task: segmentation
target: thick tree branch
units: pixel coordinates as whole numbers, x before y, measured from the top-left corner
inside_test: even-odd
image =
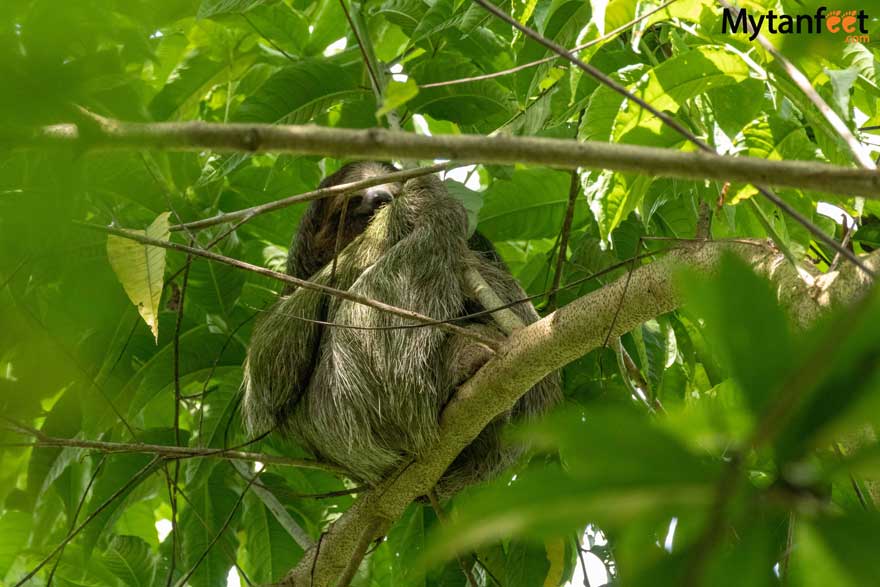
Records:
[[[847,303],[864,294],[871,282],[856,268],[848,265],[835,275],[814,276],[791,266],[779,253],[764,243],[722,242],[689,243],[648,265],[635,269],[628,281],[626,276],[569,304],[539,321],[515,332],[488,363],[460,388],[441,416],[439,442],[425,452],[426,458],[411,463],[383,484],[367,493],[330,528],[323,538],[319,552],[309,551],[282,584],[315,587],[332,585],[349,565],[365,535],[371,538],[384,533],[414,499],[428,493],[451,462],[497,415],[511,408],[518,398],[547,374],[601,346],[612,323],[611,339],[616,338],[649,319],[676,309],[682,301],[673,276],[684,266],[704,274],[715,273],[723,253],[730,252],[739,256],[774,282],[780,300],[800,322],[806,323],[829,306]],[[872,270],[880,269],[879,251],[862,259]],[[626,299],[622,310],[614,317],[624,295]]]
[[[155,149],[193,151],[211,149],[216,151],[281,152],[342,157],[413,159],[448,159],[460,162],[505,164],[526,163],[569,169],[579,167],[611,170],[685,179],[706,179],[762,184],[841,194],[880,198],[880,173],[872,170],[849,168],[808,161],[774,161],[757,158],[724,156],[708,152],[683,152],[678,150],[599,142],[527,137],[487,137],[471,135],[446,135],[426,136],[378,129],[352,130],[319,127],[248,124],[215,124],[200,122],[165,123],[125,123],[101,118],[97,124],[61,124],[39,128],[28,134],[17,131],[0,131],[0,145],[15,148],[42,147],[67,147],[79,150],[99,149]]]

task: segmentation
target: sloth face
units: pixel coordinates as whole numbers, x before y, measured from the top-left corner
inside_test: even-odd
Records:
[[[348,196],[348,203],[346,215],[363,220],[368,220],[382,206],[392,201],[400,192],[402,188],[402,183],[389,183],[370,187]],[[320,187],[326,187],[359,181],[397,171],[397,168],[389,163],[381,162],[356,162],[345,165],[339,170],[322,181]],[[345,196],[340,196],[327,203],[324,220],[333,224],[332,214],[340,218]]]
[[[365,230],[376,211],[393,200],[401,193],[403,184],[398,182],[374,186],[352,194],[320,199],[312,202],[302,220],[293,241],[288,261],[288,273],[301,278],[307,278],[331,260],[335,251],[343,249]],[[349,183],[387,174],[399,170],[388,162],[355,162],[344,166],[321,182],[318,188],[322,188]]]

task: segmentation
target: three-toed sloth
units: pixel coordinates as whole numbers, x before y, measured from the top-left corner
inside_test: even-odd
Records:
[[[243,412],[248,431],[258,433],[274,428],[314,453],[317,458],[342,466],[355,481],[374,485],[409,458],[424,454],[438,438],[439,413],[459,385],[491,356],[487,348],[469,337],[428,326],[368,306],[299,287],[274,303],[254,328],[245,369]],[[315,200],[304,215],[289,250],[288,273],[444,321],[483,310],[463,278],[469,263],[505,303],[527,297],[498,257],[491,243],[477,233],[468,241],[466,213],[461,203],[450,196],[438,178],[434,175],[368,188],[354,195]],[[508,421],[532,418],[560,401],[560,376],[554,372],[526,393],[509,412],[498,417],[457,457],[437,485],[438,494],[449,495],[464,486],[492,477],[519,456],[523,448],[500,442],[501,427]],[[321,182],[322,187],[383,175],[396,170],[391,164],[362,162],[347,165]],[[488,314],[457,323],[485,337],[501,339],[504,335]],[[512,310],[526,325],[539,319],[534,307],[528,302],[513,306]],[[335,271],[332,261],[338,248]]]

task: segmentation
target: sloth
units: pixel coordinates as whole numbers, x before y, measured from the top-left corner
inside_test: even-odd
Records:
[[[421,456],[438,440],[439,414],[458,387],[492,355],[490,349],[472,338],[309,289],[295,288],[265,312],[253,330],[244,371],[242,412],[247,430],[254,435],[273,429],[310,451],[320,460],[340,465],[354,481],[374,486],[409,459]],[[468,240],[467,216],[461,203],[450,196],[442,182],[434,175],[367,188],[357,194],[315,200],[305,212],[290,246],[287,269],[292,276],[341,289],[440,320],[452,320],[484,309],[464,281],[465,269],[475,268],[504,304],[527,297],[488,241],[477,232]],[[449,496],[464,487],[493,477],[523,454],[523,446],[502,442],[502,428],[507,422],[533,419],[560,401],[560,375],[552,373],[527,392],[510,411],[497,417],[455,460],[435,486],[438,495]],[[397,169],[388,163],[360,162],[346,165],[319,184],[325,187],[386,174]],[[501,341],[505,335],[489,313],[455,322],[472,332]],[[528,301],[511,307],[524,325],[536,321],[540,316]]]

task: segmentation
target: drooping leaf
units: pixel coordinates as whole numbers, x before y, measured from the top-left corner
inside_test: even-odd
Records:
[[[164,279],[166,249],[147,245],[115,235],[107,235],[107,254],[111,265],[129,298],[136,307],[158,343],[158,314]],[[137,234],[161,241],[167,241],[169,237],[169,220],[170,212],[163,212],[144,231],[133,231]]]

